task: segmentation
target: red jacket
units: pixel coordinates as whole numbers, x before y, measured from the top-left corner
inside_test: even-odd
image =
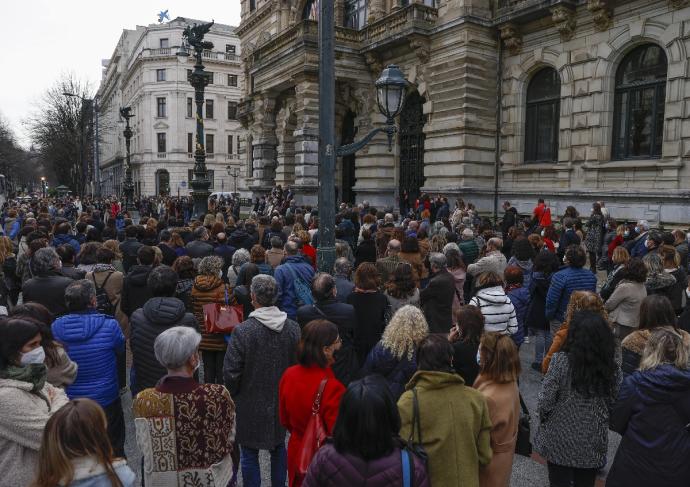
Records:
[[[608,246],[607,251],[607,252],[609,259],[611,259],[615,248],[623,244],[624,240],[623,236],[619,235],[617,235],[611,242]]]
[[[308,244],[304,244],[302,248],[302,253],[308,258],[312,265],[312,266],[316,267],[316,261],[317,253],[315,248]]]
[[[297,478],[296,471],[299,452],[301,448],[303,435],[310,417],[313,404],[318,388],[323,378],[328,378],[321,401],[320,414],[330,437],[337,417],[340,401],[345,388],[335,377],[330,367],[325,369],[316,366],[310,367],[295,365],[287,369],[282,376],[279,387],[279,410],[281,423],[290,433],[287,454],[289,487],[300,487],[303,479]]]

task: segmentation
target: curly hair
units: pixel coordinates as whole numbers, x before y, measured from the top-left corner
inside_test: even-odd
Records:
[[[386,285],[387,293],[394,298],[399,299],[407,298],[413,295],[416,288],[413,268],[408,262],[400,262],[395,268],[389,281]]]
[[[519,237],[513,242],[512,249],[512,255],[515,256],[518,261],[525,261],[533,259],[535,256],[535,252],[534,248],[530,242],[527,237]]]
[[[433,235],[430,239],[430,252],[442,253],[445,245],[447,244],[447,240],[445,236],[444,236],[439,233]]]
[[[415,306],[409,305],[405,305],[398,310],[393,316],[384,331],[381,339],[381,343],[396,359],[401,360],[406,357],[409,361],[414,357],[415,351],[420,342],[429,334],[428,324],[422,311]]]
[[[599,313],[588,310],[575,312],[569,325],[568,334],[563,350],[568,356],[572,388],[579,393],[586,397],[608,397],[615,388],[615,376],[616,364],[614,359],[615,351],[615,342],[613,334],[608,322]]]
[[[191,257],[187,256],[181,256],[176,258],[172,266],[173,270],[178,274],[179,279],[192,279],[196,277],[196,273],[193,261]]]
[[[219,257],[215,256],[208,256],[203,258],[200,262],[198,266],[198,275],[217,276],[221,270],[223,266],[223,259]]]
[[[608,322],[608,314],[604,306],[603,301],[599,295],[590,291],[574,291],[571,295],[567,308],[564,321],[564,325],[570,323],[575,313],[584,310],[595,312]]]

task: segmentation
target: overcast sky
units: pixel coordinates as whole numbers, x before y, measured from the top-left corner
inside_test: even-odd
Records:
[[[22,145],[28,147],[30,142],[22,123],[42,95],[63,73],[72,72],[81,80],[90,82],[94,92],[101,78],[101,60],[111,55],[123,29],[157,22],[157,13],[167,9],[171,20],[179,16],[205,20],[237,26],[240,21],[240,0],[43,0],[0,0],[0,18],[3,22],[5,44],[0,53],[0,116],[9,122]]]

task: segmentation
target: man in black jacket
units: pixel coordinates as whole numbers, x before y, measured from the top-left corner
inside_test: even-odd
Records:
[[[160,242],[158,245],[163,255],[162,262],[163,265],[172,266],[177,257],[178,257],[175,251],[172,247],[171,238],[172,240],[172,233],[168,230],[163,230],[160,234]]]
[[[208,230],[204,227],[198,227],[194,232],[194,241],[190,242],[186,245],[187,255],[192,258],[196,258],[200,259],[214,254],[214,247],[209,242],[208,244],[209,236]]]
[[[139,391],[155,386],[160,379],[166,375],[166,370],[157,360],[154,353],[154,343],[159,334],[171,327],[178,326],[188,326],[196,329],[196,321],[193,314],[186,312],[184,302],[174,297],[178,278],[177,273],[170,267],[163,265],[155,268],[148,274],[147,285],[153,297],[146,302],[143,307],[133,312],[130,321],[130,342],[131,346],[135,381],[132,385],[132,393],[136,395]]]
[[[335,361],[332,369],[336,377],[345,385],[354,379],[359,367],[354,349],[354,332],[357,320],[355,311],[352,305],[336,301],[336,280],[328,273],[317,273],[312,280],[312,294],[316,303],[300,306],[297,311],[297,321],[302,329],[309,321],[318,320],[328,320],[337,326],[342,343],[341,348],[336,352]]]
[[[504,239],[507,237],[509,229],[517,224],[517,210],[513,207],[509,201],[505,201],[502,206],[504,210],[504,214],[503,219],[501,225],[501,229]]]
[[[122,260],[123,266],[125,273],[129,272],[129,268],[137,264],[138,250],[144,245],[137,240],[138,228],[134,225],[130,225],[125,228],[125,241],[121,243],[119,247],[123,257]]]
[[[455,280],[452,274],[447,271],[446,257],[440,253],[432,253],[429,258],[432,276],[427,287],[420,292],[420,303],[428,324],[430,333],[448,333],[452,325],[452,305],[455,293]]]
[[[27,280],[22,286],[23,302],[36,302],[45,305],[56,318],[68,312],[64,297],[65,290],[74,280],[60,274],[61,264],[60,258],[53,247],[45,247],[36,251],[30,262],[33,277]]]
[[[154,266],[156,258],[156,253],[152,246],[141,246],[137,252],[138,265],[132,266],[123,283],[121,309],[129,318],[133,312],[144,305],[152,296],[151,291],[147,284],[148,277]]]

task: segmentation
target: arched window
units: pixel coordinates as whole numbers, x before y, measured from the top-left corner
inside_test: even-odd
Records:
[[[319,0],[307,0],[304,7],[302,14],[302,20],[309,20],[318,21],[319,7]]]
[[[642,158],[656,158],[661,156],[662,148],[667,65],[667,58],[662,48],[653,44],[647,44],[636,48],[626,55],[618,68],[616,79],[614,110],[614,124],[612,158],[618,160]]]
[[[348,28],[359,30],[365,26],[367,22],[367,0],[345,0],[344,5],[344,26]]]
[[[525,162],[558,162],[558,141],[560,109],[560,78],[558,72],[552,68],[544,68],[536,73],[528,85],[527,96],[525,152]]]

